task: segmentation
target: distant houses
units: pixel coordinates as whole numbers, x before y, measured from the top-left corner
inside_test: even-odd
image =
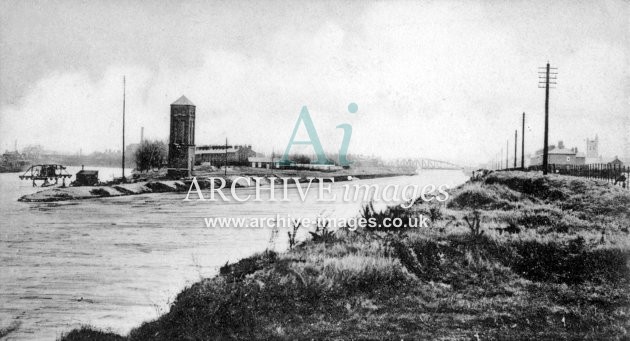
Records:
[[[624,166],[624,162],[619,159],[618,156],[615,156],[613,160],[607,163],[614,166],[619,167]]]
[[[270,157],[251,157],[247,160],[249,161],[251,167],[256,168],[278,168],[279,166],[279,162],[280,158],[278,157],[277,157],[273,159]]]
[[[195,160],[197,164],[209,163],[211,165],[215,166],[232,165],[239,165],[243,166],[249,164],[249,158],[257,155],[252,149],[252,145],[204,145],[202,146],[198,146],[195,151]]]
[[[553,145],[548,147],[548,163],[558,165],[582,165],[586,164],[586,155],[578,151],[577,147],[566,149],[562,141],[559,141],[557,146]],[[537,166],[542,165],[543,157],[543,150],[541,149],[535,152],[530,161],[530,166]]]
[[[617,155],[613,158],[605,158],[600,155],[598,148],[599,140],[597,134],[594,139],[586,139],[586,146],[587,149],[586,154],[578,151],[577,147],[566,149],[562,141],[559,141],[557,146],[551,144],[548,148],[548,163],[555,165],[577,165],[600,164],[607,164],[614,165],[618,167],[626,165]],[[542,165],[543,154],[543,150],[541,149],[535,152],[530,158],[530,166],[538,166]]]

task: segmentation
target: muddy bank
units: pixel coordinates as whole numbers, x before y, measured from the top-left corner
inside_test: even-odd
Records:
[[[50,188],[35,193],[22,196],[17,200],[23,202],[49,202],[86,199],[132,195],[151,193],[178,192],[185,192],[191,187],[192,180],[163,180],[149,181],[103,186],[59,187]],[[331,179],[335,182],[348,181],[385,177],[404,176],[413,174],[361,174],[360,177],[349,175],[324,177],[327,179]],[[252,177],[228,176],[225,180],[226,184],[225,187],[231,187],[233,182],[236,181],[235,187],[250,187],[255,186],[255,182]],[[211,184],[211,180],[198,178],[197,180],[201,189],[209,188]],[[262,184],[267,186],[270,182],[270,178],[263,178]],[[214,178],[215,186],[220,187],[220,178]],[[299,182],[308,182],[307,178],[301,177]],[[283,182],[280,178],[276,178],[275,183],[280,184]],[[249,178],[249,182],[244,179]]]
[[[184,182],[180,181],[152,181],[150,182],[142,182],[116,185],[112,186],[93,186],[71,187],[57,187],[22,196],[17,200],[23,202],[48,202],[85,199],[131,195],[150,193],[169,192],[186,191],[188,188]]]

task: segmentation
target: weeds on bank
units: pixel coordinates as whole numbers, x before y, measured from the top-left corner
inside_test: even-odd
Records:
[[[430,220],[434,223],[440,220],[443,216],[443,212],[441,206],[437,205],[431,205],[428,211]]]
[[[111,332],[102,331],[98,329],[88,326],[84,326],[79,329],[76,329],[62,336],[62,340],[69,341],[82,341],[87,340],[110,341],[121,341],[126,339],[126,338]]]
[[[470,230],[470,233],[473,239],[477,239],[482,236],[485,232],[481,227],[481,215],[479,211],[475,210],[472,213],[471,219],[467,216],[464,217],[465,222],[467,223]]]
[[[287,232],[289,239],[288,238],[289,244],[289,248],[290,250],[294,248],[296,246],[297,242],[296,240],[297,232],[301,225],[301,223],[297,221],[293,221],[292,226],[292,231]]]
[[[373,223],[366,226],[365,230],[371,232],[391,232],[400,233],[401,231],[405,231],[411,228],[409,224],[411,218],[417,217],[418,213],[417,209],[412,208],[406,209],[399,205],[388,207],[381,211],[375,210],[373,202],[370,201],[362,207],[359,217],[365,221],[370,221]],[[392,225],[391,222],[395,219],[400,219],[402,225],[397,227]],[[434,211],[437,220],[438,211]],[[388,224],[383,223],[388,220]]]
[[[318,219],[315,232],[309,231],[309,233],[312,237],[312,241],[315,243],[328,243],[332,242],[336,240],[335,231],[329,230],[329,221],[325,220]]]

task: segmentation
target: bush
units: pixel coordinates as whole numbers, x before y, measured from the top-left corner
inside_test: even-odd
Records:
[[[406,209],[400,206],[392,206],[388,207],[382,211],[378,212],[374,209],[372,201],[363,207],[361,214],[361,218],[366,220],[374,222],[374,224],[369,224],[365,227],[368,231],[401,232],[410,229],[409,222],[412,221],[411,218],[415,218],[419,215],[411,209]],[[400,219],[402,223],[400,227],[394,227],[391,223],[395,219]],[[389,224],[384,224],[385,219],[388,219]]]
[[[135,152],[134,156],[136,164],[136,169],[141,172],[161,168],[166,161],[168,154],[168,147],[163,141],[151,141],[145,140],[140,145]]]
[[[336,240],[335,232],[329,229],[328,230],[329,221],[322,222],[322,220],[318,220],[315,232],[309,231],[309,233],[312,237],[312,241],[316,243],[328,243],[332,242]]]

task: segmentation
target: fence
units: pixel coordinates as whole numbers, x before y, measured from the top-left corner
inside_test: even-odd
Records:
[[[621,186],[624,188],[630,188],[630,167],[616,164],[599,164],[577,165],[562,165],[550,164],[547,169],[549,173],[573,176],[586,177],[586,178],[603,180],[613,184]],[[537,166],[531,166],[526,170],[531,171],[541,171],[544,169],[539,165]]]

